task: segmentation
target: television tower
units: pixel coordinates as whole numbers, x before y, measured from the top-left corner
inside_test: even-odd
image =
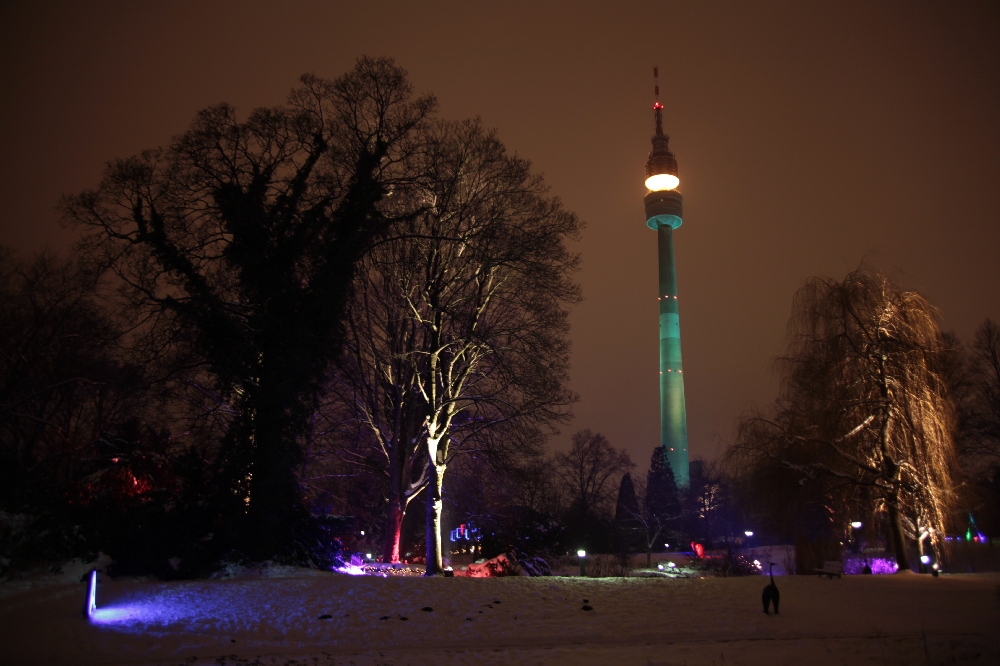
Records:
[[[645,185],[649,191],[644,199],[646,225],[658,233],[659,276],[660,400],[660,443],[673,471],[678,486],[689,487],[689,467],[684,389],[679,320],[678,296],[674,258],[673,232],[682,224],[683,197],[678,190],[679,182],[677,161],[668,148],[669,137],[662,132],[662,105],[659,98],[658,69],[654,66],[655,102],[653,106],[655,121],[655,133],[652,139],[652,148],[645,166]]]

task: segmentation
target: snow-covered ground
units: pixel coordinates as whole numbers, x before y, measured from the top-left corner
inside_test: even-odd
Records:
[[[346,576],[305,570],[279,569],[266,576],[236,571],[231,579],[183,582],[117,581],[102,579],[98,589],[98,613],[92,621],[82,619],[84,584],[53,578],[0,584],[0,664],[379,664],[769,664],[809,664],[1000,663],[1000,576],[993,574],[941,576],[852,576],[833,580],[799,576],[780,576],[781,615],[763,615],[760,598],[764,578],[665,578],[585,579],[566,577],[484,579]]]

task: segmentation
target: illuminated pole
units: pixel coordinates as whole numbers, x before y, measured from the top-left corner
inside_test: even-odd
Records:
[[[659,268],[660,407],[660,443],[673,471],[678,486],[689,487],[689,469],[683,372],[680,338],[678,296],[674,258],[673,231],[682,224],[683,198],[677,188],[679,184],[677,161],[668,148],[669,137],[662,132],[662,105],[659,100],[658,71],[654,67],[654,76],[656,100],[654,104],[655,134],[652,138],[652,148],[646,166],[646,187],[650,190],[644,199],[647,226],[658,232]]]

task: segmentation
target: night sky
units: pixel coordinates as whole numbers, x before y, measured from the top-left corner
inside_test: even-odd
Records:
[[[630,451],[642,471],[658,438],[657,236],[643,224],[643,169],[653,128],[651,66],[659,64],[665,128],[679,162],[685,221],[675,235],[691,454],[714,457],[742,410],[771,401],[777,388],[772,359],[783,350],[792,295],[809,275],[841,278],[865,260],[925,294],[940,308],[944,326],[968,341],[983,318],[1000,319],[1000,7],[997,3],[618,2],[615,9],[588,8],[602,3],[85,3],[4,2],[0,11],[0,242],[26,253],[69,247],[74,232],[60,228],[54,206],[58,196],[97,185],[105,161],[166,143],[205,106],[226,100],[242,110],[281,103],[304,71],[333,79],[350,68],[358,54],[389,55],[409,71],[416,90],[437,93],[443,118],[481,117],[498,130],[509,149],[533,161],[557,195],[585,221],[581,280],[586,300],[572,311],[572,388],[581,395],[574,421],[552,445],[561,448],[574,430],[589,426]]]

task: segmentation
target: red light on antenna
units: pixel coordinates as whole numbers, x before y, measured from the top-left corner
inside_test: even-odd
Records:
[[[662,109],[664,107],[663,106],[659,101],[655,102],[653,108],[656,110]]]

